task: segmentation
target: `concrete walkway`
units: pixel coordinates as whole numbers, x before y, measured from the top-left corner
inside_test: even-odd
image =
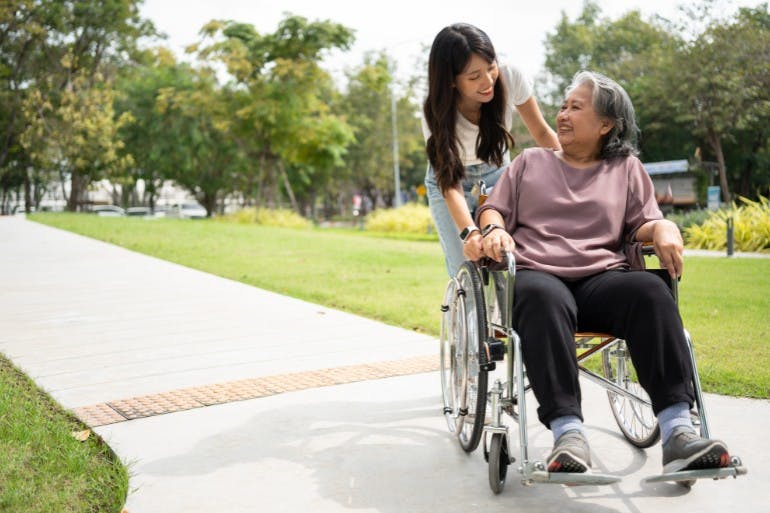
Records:
[[[713,434],[728,441],[733,453],[742,456],[750,474],[735,480],[701,481],[690,491],[671,484],[644,485],[642,478],[660,472],[660,447],[637,451],[622,439],[609,411],[603,391],[584,383],[584,408],[596,468],[624,477],[620,483],[607,487],[521,486],[512,465],[504,493],[495,497],[488,488],[486,466],[480,450],[468,457],[446,431],[442,415],[435,339],[299,300],[284,297],[15,217],[0,217],[0,350],[64,406],[90,424],[130,466],[132,488],[125,508],[131,513],[158,512],[415,512],[454,511],[589,512],[765,512],[770,502],[768,459],[770,455],[770,402],[707,395]],[[551,447],[551,434],[536,423],[530,423],[530,443],[533,456],[544,456]],[[534,400],[529,400],[530,419],[534,419]]]

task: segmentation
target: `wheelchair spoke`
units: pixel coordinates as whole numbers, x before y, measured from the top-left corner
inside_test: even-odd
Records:
[[[659,426],[650,406],[638,400],[608,390],[607,394],[614,417],[624,436],[634,445],[641,448],[649,447],[656,442],[659,437]],[[637,380],[635,372],[624,342],[620,341],[602,352],[603,369],[605,378],[618,386],[639,397],[647,399],[647,395]]]
[[[487,321],[482,286],[478,270],[472,262],[465,262],[457,274],[458,296],[463,299],[463,308],[458,310],[458,317],[463,326],[459,337],[463,342],[462,350],[464,371],[463,406],[466,413],[459,436],[461,446],[468,452],[475,450],[481,439],[487,403],[487,372],[481,368],[480,354],[481,346],[487,335]]]

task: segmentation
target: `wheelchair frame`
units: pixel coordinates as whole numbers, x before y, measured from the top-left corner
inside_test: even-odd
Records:
[[[489,484],[494,493],[500,493],[504,486],[508,467],[514,460],[509,451],[509,428],[502,422],[505,413],[517,421],[520,454],[518,470],[523,484],[544,483],[602,485],[619,481],[621,477],[590,472],[582,473],[548,473],[544,461],[530,459],[527,432],[526,391],[531,387],[527,384],[520,338],[511,325],[511,308],[514,296],[515,264],[514,254],[507,252],[507,268],[499,272],[466,260],[456,276],[449,280],[442,305],[441,345],[440,349],[442,393],[444,402],[444,413],[450,432],[457,436],[463,451],[473,452],[484,437],[484,455],[489,465]],[[659,429],[648,396],[636,381],[624,340],[602,333],[576,333],[576,349],[584,349],[577,356],[580,375],[606,389],[614,417],[624,436],[633,445],[642,449],[653,445],[659,438]],[[646,481],[674,481],[689,487],[699,478],[717,479],[746,474],[739,457],[732,457],[731,466],[725,468],[677,472],[649,477]],[[693,371],[695,397],[694,424],[699,425],[702,438],[711,437],[690,334],[684,330]],[[506,382],[496,379],[488,391],[488,372],[495,370],[496,362],[504,362],[506,366]],[[581,362],[597,353],[601,353],[603,376],[587,368]],[[678,293],[677,280],[668,280],[676,302]],[[489,422],[485,422],[488,405],[490,413]],[[650,247],[644,253],[653,254]]]

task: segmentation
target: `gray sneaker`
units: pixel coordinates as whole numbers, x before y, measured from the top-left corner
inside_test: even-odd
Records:
[[[556,442],[553,450],[547,461],[547,468],[549,472],[584,473],[591,467],[590,450],[587,440],[581,431],[577,430],[571,430],[561,435]]]
[[[682,426],[675,428],[671,436],[663,446],[663,473],[669,473],[688,470],[695,470],[727,467],[730,463],[730,456],[726,446],[721,440],[705,439],[700,437],[689,427]]]

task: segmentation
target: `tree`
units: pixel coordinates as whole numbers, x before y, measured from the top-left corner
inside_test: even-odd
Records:
[[[742,8],[732,19],[714,22],[697,38],[687,45],[675,60],[670,72],[677,79],[671,82],[673,90],[673,107],[678,119],[688,123],[694,135],[704,141],[711,155],[716,159],[723,200],[729,203],[732,199],[727,167],[728,157],[725,152],[725,143],[735,141],[740,133],[748,143],[744,146],[754,155],[767,148],[768,131],[767,126],[770,119],[770,16],[766,3],[754,9]],[[743,172],[743,192],[748,194],[754,167],[751,160],[743,160],[743,166],[738,165],[740,158],[732,158],[736,169],[732,181],[741,183],[740,168]]]
[[[172,53],[164,48],[158,48],[149,54],[147,62],[141,65],[127,67],[121,70],[116,87],[119,92],[116,101],[117,114],[130,113],[132,121],[122,126],[120,130],[120,136],[125,145],[124,151],[133,156],[133,166],[127,170],[126,183],[133,188],[139,179],[144,182],[144,198],[139,199],[154,209],[157,195],[163,181],[171,179],[177,172],[178,152],[184,152],[185,148],[180,148],[180,142],[186,139],[172,128],[187,129],[182,123],[175,123],[170,113],[159,108],[158,101],[162,91],[188,91],[193,88],[194,72],[188,64],[177,63]]]
[[[84,194],[90,183],[101,178],[119,177],[132,162],[131,155],[119,155],[123,145],[118,136],[118,129],[130,120],[127,114],[116,118],[113,106],[115,93],[108,83],[102,82],[97,86],[92,86],[90,77],[76,76],[60,95],[58,104],[54,104],[41,90],[32,91],[25,104],[24,114],[29,124],[19,138],[31,159],[39,168],[56,170],[60,177],[63,189],[69,180],[69,191],[63,194],[67,199],[67,210],[74,211],[81,207],[85,200]]]
[[[274,34],[261,35],[249,24],[213,21],[202,29],[204,36],[213,40],[206,47],[201,44],[194,47],[203,59],[213,58],[224,63],[237,84],[237,89],[245,94],[238,94],[238,108],[232,112],[234,120],[233,136],[254,165],[255,176],[248,181],[253,183],[257,203],[275,207],[279,202],[281,188],[295,209],[302,210],[294,193],[294,187],[289,178],[289,170],[305,182],[317,185],[329,177],[327,171],[341,164],[346,147],[352,139],[352,132],[344,121],[332,113],[323,95],[331,88],[331,77],[317,65],[324,51],[333,48],[347,49],[353,38],[350,29],[328,21],[310,22],[303,17],[287,15]]]
[[[98,2],[64,0],[11,0],[0,4],[0,124],[3,128],[0,134],[0,178],[7,171],[21,172],[25,186],[27,207],[31,206],[31,182],[40,178],[39,169],[27,174],[26,168],[31,160],[20,143],[20,137],[27,124],[23,110],[30,94],[37,90],[55,110],[62,92],[70,87],[75,77],[88,77],[103,76],[120,63],[136,55],[136,42],[139,37],[155,33],[152,24],[140,18],[138,12],[139,0],[106,0]]]
[[[232,136],[233,130],[232,111],[233,97],[239,93],[220,87],[214,75],[210,70],[191,70],[191,82],[188,88],[170,87],[160,89],[155,103],[161,118],[160,128],[168,133],[161,147],[167,151],[163,158],[168,176],[189,190],[206,209],[208,217],[214,213],[221,195],[232,190],[233,174],[240,172],[245,164],[244,154]],[[169,135],[173,137],[173,146],[167,146],[171,142]]]
[[[369,54],[365,57],[363,65],[348,76],[348,89],[340,108],[355,134],[355,141],[350,147],[346,159],[347,176],[354,190],[361,192],[374,203],[392,197],[394,180],[391,95],[392,81],[392,64],[383,52],[378,55]]]

